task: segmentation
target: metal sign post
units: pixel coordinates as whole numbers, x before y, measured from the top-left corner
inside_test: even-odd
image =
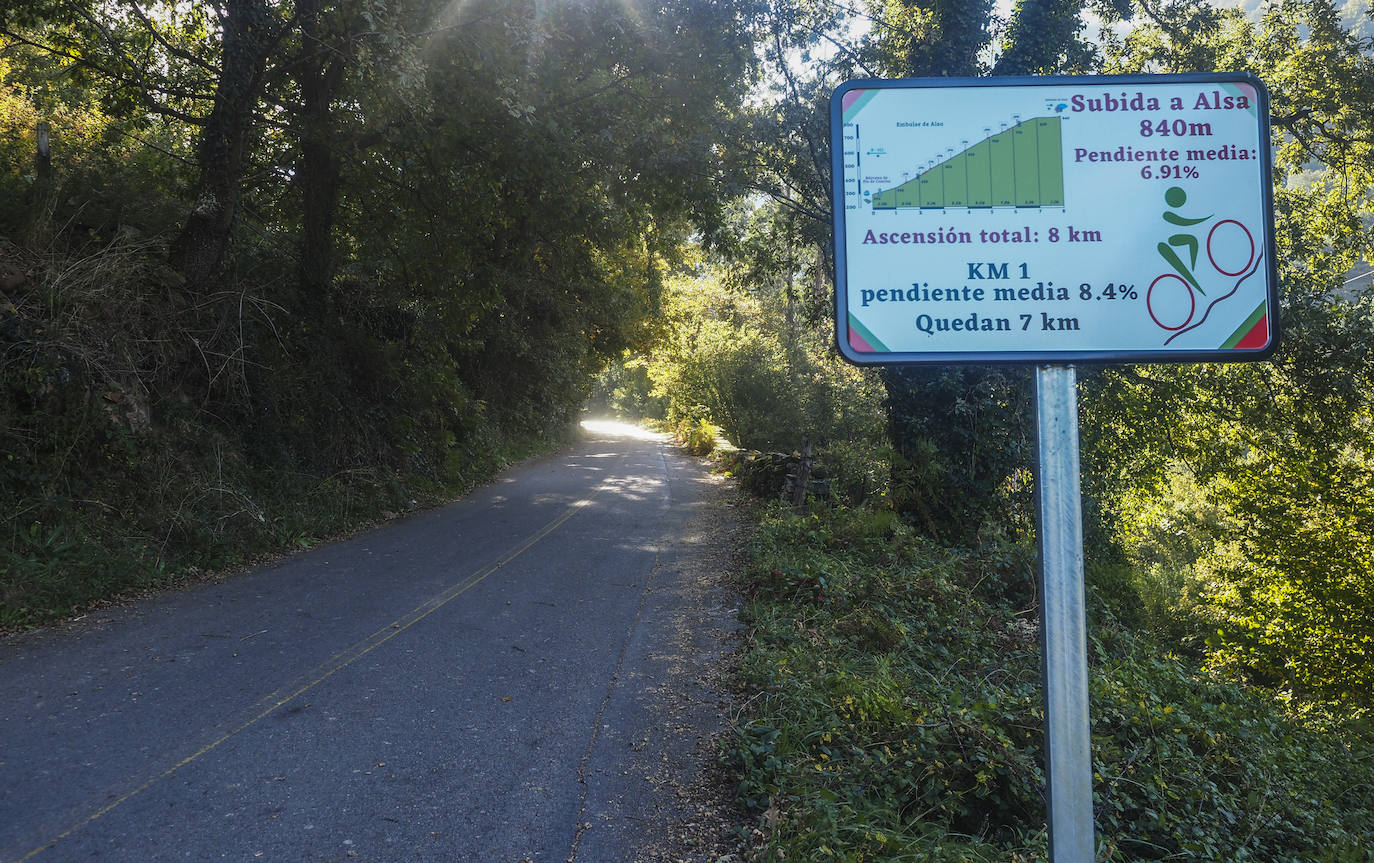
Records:
[[[1038,454],[1037,493],[1041,571],[1041,610],[1044,687],[1046,703],[1046,762],[1049,790],[1049,830],[1051,859],[1056,863],[1093,863],[1094,845],[1083,568],[1076,377],[1073,366],[1038,366],[1035,377],[1037,450]]]

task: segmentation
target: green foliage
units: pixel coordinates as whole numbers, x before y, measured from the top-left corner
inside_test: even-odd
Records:
[[[606,414],[619,417],[636,419],[665,420],[667,416],[667,398],[661,395],[653,395],[654,385],[644,358],[636,356],[623,358],[608,365],[596,378],[589,401],[589,410],[594,414]]]
[[[401,393],[383,393],[360,415],[328,400],[344,391],[325,365],[303,362],[269,375],[256,366],[240,367],[214,356],[195,356],[240,387],[252,386],[260,412],[250,427],[204,410],[179,389],[156,386],[183,373],[178,346],[194,346],[194,311],[157,301],[169,278],[159,243],[125,237],[82,253],[66,251],[38,254],[0,242],[0,264],[11,281],[0,309],[0,337],[6,361],[0,372],[0,488],[6,502],[0,561],[0,625],[25,626],[70,613],[112,595],[163,585],[190,571],[223,567],[275,549],[295,548],[468,487],[517,454],[518,443],[466,419],[466,438],[430,444],[421,422],[438,408],[422,401],[424,382],[412,379]],[[374,373],[386,372],[382,358],[355,356]],[[455,409],[452,391],[443,400],[446,411]],[[386,427],[388,408],[399,412]],[[273,395],[290,402],[274,406]]]
[[[988,0],[965,2],[938,0],[919,2],[908,0],[886,0],[881,6],[887,26],[874,35],[874,48],[884,69],[895,76],[974,76],[982,70],[981,56],[990,39],[992,3]]]
[[[726,758],[739,779],[740,797],[766,835],[754,860],[1041,860],[1045,852],[1039,647],[1032,602],[1033,549],[989,534],[973,549],[954,550],[918,536],[887,512],[833,507],[798,515],[781,509],[761,512],[745,583],[749,629],[739,674],[749,696]],[[1374,840],[1374,814],[1368,791],[1374,781],[1374,736],[1366,725],[1321,718],[1293,719],[1270,696],[1216,678],[1162,652],[1158,643],[1099,616],[1093,627],[1092,717],[1098,860],[1188,859],[1278,861],[1361,861]]]
[[[1017,2],[1002,40],[1002,51],[993,65],[992,74],[1071,74],[1095,71],[1098,61],[1096,47],[1081,38],[1086,26],[1082,14],[1090,4],[1108,22],[1129,14],[1130,0],[1114,0],[1091,4],[1077,0],[1056,2]]]
[[[818,459],[827,474],[834,479],[836,495],[851,503],[860,504],[869,501],[890,502],[892,454],[889,449],[862,439],[832,439],[818,452]]]
[[[1031,399],[1028,374],[1022,371],[976,368],[891,368],[884,371],[889,434],[897,454],[893,472],[893,504],[933,536],[968,541],[989,521],[1029,526],[1029,472],[1032,449],[1029,410]]]
[[[473,486],[514,455],[561,440],[572,430],[597,370],[648,341],[666,273],[689,232],[712,230],[730,185],[711,149],[749,83],[748,7],[714,3],[437,3],[232,4],[219,16],[207,4],[25,2],[0,14],[0,410],[3,416],[4,616],[28,624],[145,583],[138,572],[184,573],[302,544]],[[38,176],[32,141],[38,120],[52,125],[51,177]],[[66,544],[38,543],[59,525]]]
[[[796,430],[805,425],[796,400],[789,398],[789,379],[784,358],[766,339],[742,330],[726,331],[722,329],[702,339],[675,369],[680,375],[671,391],[659,385],[658,393],[682,394],[688,403],[695,402],[708,406],[710,415],[718,420],[727,437],[742,446],[765,447],[777,445],[796,434]],[[669,418],[678,416],[680,402],[670,397]]]
[[[89,94],[73,86],[55,87],[45,80],[57,72],[43,68],[38,58],[17,50],[0,55],[0,238],[19,240],[36,249],[71,248],[89,253],[90,247],[130,239],[130,235],[152,235],[176,220],[176,206],[166,197],[175,179],[159,171],[151,153],[130,137],[129,123],[119,123],[101,112]],[[49,123],[51,159],[55,167],[48,178],[39,177],[35,140],[38,123]]]
[[[708,455],[714,451],[718,445],[722,430],[707,419],[708,411],[702,406],[698,406],[680,420],[675,430],[675,436],[689,452],[695,455]]]
[[[797,285],[802,277],[784,263],[782,275],[761,262],[768,250],[750,247],[757,257],[711,267],[699,264],[666,280],[658,337],[646,353],[630,362],[643,363],[654,386],[653,395],[666,403],[666,416],[672,426],[702,409],[732,443],[748,449],[795,449],[804,433],[817,442],[872,437],[878,392],[870,375],[843,363],[831,352],[829,329],[807,323]],[[814,260],[814,255],[795,252],[792,261]]]
[[[22,627],[42,622],[53,613],[65,613],[119,592],[158,586],[167,582],[168,576],[162,564],[148,548],[140,545],[113,550],[105,549],[99,539],[72,533],[85,525],[52,527],[37,521],[30,521],[26,529],[16,523],[14,537],[0,553],[0,628]]]
[[[1163,859],[1175,854],[1190,859],[1289,861],[1357,861],[1366,859],[1374,833],[1374,815],[1365,786],[1370,781],[1369,756],[1374,742],[1368,726],[1317,718],[1301,721],[1288,717],[1281,705],[1261,693],[1198,674],[1175,660],[1148,656],[1149,642],[1104,665],[1092,681],[1095,774],[1100,788],[1099,828],[1112,852],[1104,860]]]
[[[1328,2],[1298,0],[1272,5],[1258,21],[1231,10],[1184,2],[1152,10],[1150,20],[1107,48],[1109,70],[1248,68],[1267,82],[1273,99],[1276,154],[1276,212],[1283,329],[1280,351],[1270,363],[1239,366],[1189,366],[1106,370],[1084,378],[1084,476],[1135,572],[1146,621],[1154,631],[1206,656],[1211,668],[1272,687],[1299,702],[1329,702],[1352,714],[1369,711],[1374,679],[1369,606],[1374,594],[1370,498],[1374,447],[1369,418],[1374,407],[1374,364],[1367,337],[1374,320],[1374,298],[1349,288],[1349,272],[1372,253],[1367,223],[1374,215],[1374,144],[1363,131],[1374,95],[1374,63]]]
[[[1119,525],[1121,542],[1127,550],[1129,576],[1127,582],[1142,604],[1140,625],[1157,635],[1163,642],[1198,650],[1213,628],[1205,603],[1205,593],[1210,574],[1209,557],[1215,548],[1236,530],[1234,525],[1186,470],[1176,467],[1165,479],[1167,486],[1163,495],[1142,488],[1123,499]]]

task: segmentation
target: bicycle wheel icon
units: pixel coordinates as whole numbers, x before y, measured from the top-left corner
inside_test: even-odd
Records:
[[[1191,322],[1196,312],[1196,299],[1194,290],[1187,281],[1177,274],[1167,273],[1156,277],[1147,290],[1146,295],[1147,310],[1153,320],[1160,328],[1170,331],[1181,330]],[[1186,306],[1186,313],[1181,311]]]
[[[1197,292],[1189,282],[1179,274],[1170,272],[1159,275],[1151,283],[1146,293],[1147,311],[1155,324],[1166,331],[1179,332],[1191,325],[1198,312]],[[1256,248],[1253,236],[1245,225],[1235,219],[1223,219],[1214,224],[1207,234],[1205,249],[1209,264],[1216,274],[1233,278],[1248,274],[1255,259]],[[1212,302],[1229,297],[1229,293]]]
[[[1254,260],[1256,250],[1253,234],[1240,222],[1233,219],[1225,219],[1217,222],[1207,234],[1206,249],[1210,264],[1220,274],[1231,277],[1237,277],[1247,272]]]

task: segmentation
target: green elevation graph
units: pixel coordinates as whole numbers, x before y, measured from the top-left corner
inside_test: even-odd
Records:
[[[874,194],[871,203],[875,210],[916,208],[977,207],[1048,207],[1064,205],[1061,117],[1042,117],[1027,120],[979,142],[900,185]]]

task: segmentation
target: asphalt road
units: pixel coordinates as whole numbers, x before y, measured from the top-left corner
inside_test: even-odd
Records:
[[[701,675],[720,656],[734,617],[728,594],[702,585],[720,541],[706,514],[722,505],[719,485],[700,464],[659,440],[602,432],[567,450],[514,468],[465,499],[234,577],[171,593],[0,643],[0,861],[30,861],[523,861],[629,862],[684,814],[673,784],[700,765],[699,741],[721,721],[722,698]]]

